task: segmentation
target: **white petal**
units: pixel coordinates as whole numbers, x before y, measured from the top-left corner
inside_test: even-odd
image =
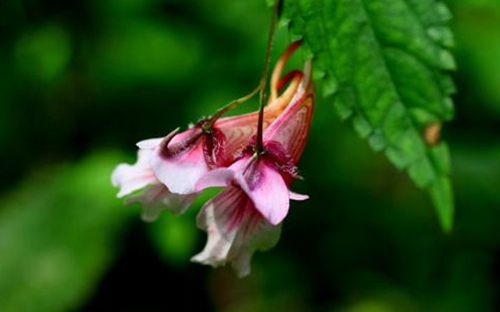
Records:
[[[310,197],[308,195],[296,193],[291,191],[289,191],[289,197],[291,200],[302,201],[306,200]]]
[[[158,147],[163,139],[164,138],[152,138],[154,139],[149,139],[141,141],[136,144],[140,149],[154,149]]]
[[[277,243],[280,233],[280,227],[272,225],[263,218],[256,210],[252,202],[244,192],[238,188],[230,187],[211,200],[207,202],[198,215],[198,227],[206,231],[208,235],[207,243],[203,251],[193,257],[193,261],[217,267],[230,262],[240,278],[250,273],[250,263],[253,253],[257,250],[265,250],[271,248]]]
[[[111,176],[112,184],[116,187],[120,187],[120,190],[117,196],[122,197],[127,195],[148,185],[157,181],[149,164],[149,159],[152,154],[150,151],[144,151],[140,150],[138,153],[138,161],[133,165],[125,164],[121,164],[116,167]]]
[[[143,208],[142,219],[146,221],[155,221],[163,211],[168,210],[176,214],[180,214],[185,212],[196,198],[197,194],[181,195],[172,193],[163,185],[159,183],[147,186],[142,193],[132,196],[127,199],[127,204],[135,202],[141,203]]]

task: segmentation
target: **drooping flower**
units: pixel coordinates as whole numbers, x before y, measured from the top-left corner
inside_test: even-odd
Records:
[[[165,137],[145,140],[138,143],[139,151],[138,160],[135,165],[121,164],[115,170],[112,177],[113,185],[121,187],[118,197],[123,197],[142,189],[141,193],[128,198],[127,203],[134,202],[140,202],[144,205],[143,219],[154,220],[164,209],[169,209],[177,213],[181,213],[185,211],[196,197],[195,185],[199,178],[212,169],[224,167],[231,165],[249,143],[251,137],[255,135],[258,116],[256,112],[243,115],[212,120],[208,119],[201,121],[181,133],[176,129]],[[292,53],[300,46],[300,41],[291,45],[276,64],[271,81],[271,95],[264,113],[264,124],[265,128],[279,116],[290,102],[292,98],[300,87],[301,73],[293,72],[280,79],[281,73],[286,62]],[[281,95],[277,94],[288,83],[289,85]]]
[[[159,146],[151,160],[151,165],[158,179],[174,193],[183,194],[190,194],[195,192],[195,184],[202,176],[212,169],[226,167],[232,164],[256,133],[256,126],[258,118],[258,112],[218,119],[214,123],[210,119],[201,121],[184,132],[176,134],[177,130],[166,136]],[[285,63],[293,52],[301,45],[299,41],[290,46],[280,59],[274,69],[271,90],[272,95],[269,102],[264,111],[264,124],[265,128],[279,116],[290,102],[291,98],[296,92],[299,87],[299,73],[293,73],[284,77],[280,83],[276,77],[280,76]],[[277,96],[278,90],[290,81],[288,88],[281,96]]]
[[[205,174],[197,183],[197,191],[209,187],[217,187],[226,186],[227,188],[214,198],[205,204],[198,216],[198,226],[207,232],[208,240],[204,250],[191,259],[197,262],[217,266],[230,262],[241,277],[250,273],[250,261],[253,253],[257,250],[264,250],[272,247],[278,241],[281,223],[288,213],[290,199],[299,200],[307,199],[307,196],[293,193],[289,190],[289,186],[297,175],[296,166],[307,140],[314,107],[313,87],[310,79],[311,69],[310,62],[306,62],[305,74],[299,73],[300,83],[290,102],[282,114],[264,131],[262,151],[255,151],[255,146],[249,145],[238,160],[228,168],[219,168]]]

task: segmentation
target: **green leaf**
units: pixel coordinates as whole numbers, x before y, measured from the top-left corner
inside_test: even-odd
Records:
[[[453,37],[447,25],[451,15],[445,5],[434,0],[285,0],[284,16],[289,22],[289,27],[293,38],[303,38],[306,52],[314,57],[315,79],[322,84],[322,95],[332,100],[342,119],[351,119],[356,130],[377,151],[383,151],[397,168],[406,170],[411,178],[418,186],[429,190],[437,210],[441,224],[445,231],[451,231],[453,215],[452,190],[449,179],[449,157],[446,145],[441,143],[436,146],[426,143],[424,133],[428,125],[450,120],[453,116],[453,107],[450,95],[454,90],[453,84],[446,72],[455,69],[454,59],[448,49],[453,45]]]
[[[0,201],[0,311],[8,312],[29,311],[73,311],[82,304],[96,289],[97,284],[112,262],[119,247],[118,240],[131,211],[123,207],[122,202],[115,197],[116,190],[110,186],[110,172],[122,157],[112,154],[103,154],[89,158],[76,166],[58,166],[30,177],[12,193]]]

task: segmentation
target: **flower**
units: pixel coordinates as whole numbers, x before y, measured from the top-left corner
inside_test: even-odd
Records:
[[[306,144],[314,107],[313,87],[310,79],[311,63],[307,62],[304,70],[305,74],[300,73],[300,82],[290,102],[280,116],[268,127],[263,136],[263,151],[255,151],[255,144],[250,144],[238,160],[228,168],[218,168],[207,173],[196,183],[196,192],[208,187],[227,187],[224,191],[205,204],[198,216],[198,226],[207,232],[208,236],[207,244],[202,252],[192,258],[193,261],[211,265],[215,267],[230,261],[240,277],[250,273],[250,261],[253,253],[257,250],[264,250],[272,247],[278,240],[280,230],[279,226],[288,213],[290,200],[306,200],[307,196],[294,193],[289,190],[289,186],[297,175],[296,165]]]
[[[162,140],[151,160],[151,165],[156,176],[170,191],[180,194],[190,194],[195,193],[195,184],[202,176],[212,169],[226,167],[233,163],[255,134],[258,117],[258,112],[219,119],[212,123],[211,119],[203,120],[185,131],[177,134],[178,129],[173,131]],[[273,72],[273,77],[271,85],[271,96],[269,102],[264,111],[264,124],[265,128],[281,114],[299,87],[300,73],[294,72],[285,76],[282,80],[278,81],[285,63],[293,52],[300,46],[300,41],[291,45],[279,60]],[[278,91],[287,83],[291,83],[281,96],[277,96]]]
[[[208,187],[227,187],[222,192],[207,202],[198,215],[197,226],[208,233],[207,243],[203,251],[193,257],[193,261],[216,266],[231,263],[240,277],[250,273],[250,261],[255,251],[269,249],[276,244],[280,236],[281,224],[288,213],[290,200],[304,200],[309,197],[291,192],[289,188],[294,179],[298,177],[296,167],[306,143],[314,108],[314,94],[311,79],[311,61],[306,62],[305,71],[293,70],[281,78],[282,71],[292,52],[300,46],[300,42],[294,42],[286,51],[275,66],[271,79],[268,105],[258,112],[225,118],[219,118],[228,109],[224,108],[210,118],[202,120],[181,133],[176,129],[165,137],[146,140],[138,143],[138,160],[134,165],[120,164],[112,174],[113,185],[120,187],[118,197],[131,195],[126,202],[140,202],[144,205],[143,219],[154,220],[165,208],[181,214],[187,209],[199,192]]]
[[[211,125],[211,119],[204,119],[180,134],[177,128],[165,137],[145,140],[138,143],[138,160],[135,165],[121,164],[116,168],[112,175],[112,181],[113,185],[121,188],[118,197],[123,197],[142,189],[142,194],[131,196],[126,203],[139,202],[144,205],[143,219],[152,220],[156,219],[161,212],[167,208],[176,213],[181,213],[185,211],[196,197],[195,185],[199,178],[212,169],[231,165],[248,143],[251,137],[255,135],[258,113],[253,113],[218,119]],[[284,110],[299,87],[300,79],[300,73],[291,73],[279,80],[283,68],[290,55],[300,46],[300,42],[296,42],[289,47],[276,64],[271,82],[271,96],[265,110],[264,128],[268,126]],[[278,93],[286,83],[290,83],[286,90],[278,97]]]
[[[142,189],[143,191],[139,194],[131,196],[127,199],[127,204],[134,202],[140,202],[143,207],[142,218],[146,221],[152,221],[156,219],[162,211],[168,208],[175,213],[182,213],[187,209],[195,198],[194,194],[187,195],[173,194],[162,184],[157,180],[150,165],[150,159],[153,154],[153,148],[159,144],[162,139],[154,139],[137,143],[143,148],[138,151],[138,160],[134,165],[122,164],[118,165],[112,175],[112,184],[116,187],[121,187],[117,196],[120,198]]]

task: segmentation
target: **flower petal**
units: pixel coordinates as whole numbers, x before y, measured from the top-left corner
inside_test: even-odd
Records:
[[[250,140],[256,133],[257,128],[256,128],[258,117],[258,113],[250,113],[247,114],[231,117],[222,118],[216,122],[215,121],[214,127],[221,131],[225,138],[225,149],[226,165],[230,165],[248,144]]]
[[[172,193],[163,185],[159,183],[155,183],[145,188],[141,194],[135,195],[128,198],[126,202],[128,204],[136,202],[141,203],[143,208],[142,219],[150,222],[156,220],[163,211],[168,210],[176,214],[181,214],[185,212],[196,198],[197,194],[181,195]]]
[[[151,165],[156,176],[160,181],[166,185],[171,192],[181,194],[189,194],[195,192],[195,185],[199,178],[203,176],[208,171],[208,167],[205,161],[202,143],[203,139],[201,138],[186,150],[174,155],[170,157],[165,157],[159,150],[151,159]]]
[[[216,122],[213,126],[223,133],[225,140],[225,149],[226,165],[228,165],[235,161],[242,151],[249,143],[252,138],[256,134],[257,130],[258,113],[251,113],[232,117],[223,118]],[[289,94],[298,88],[297,83],[293,82],[287,90],[285,94],[274,101],[270,102],[265,108],[264,113],[264,121],[263,125],[265,130],[285,109],[293,96]]]
[[[301,40],[292,43],[283,54],[277,62],[273,70],[271,78],[270,86],[271,92],[270,98],[273,102],[278,96],[278,83],[282,72],[288,60],[294,51],[301,45],[302,41]]]
[[[304,149],[308,136],[314,108],[314,99],[313,95],[304,94],[304,96],[298,99],[292,100],[292,103],[288,105],[284,112],[276,119],[274,123],[269,126],[264,133],[264,142],[275,141],[281,144],[285,150],[289,153],[293,163],[297,163]]]
[[[241,187],[252,200],[256,208],[271,224],[276,225],[280,223],[287,215],[289,208],[289,190],[281,174],[275,169],[273,165],[261,159],[257,159],[255,166],[257,167],[247,174],[243,174],[240,170],[235,176]]]
[[[255,209],[252,202],[245,193],[238,188],[232,188],[227,189],[211,200],[207,202],[200,212],[197,219],[198,227],[206,231],[208,235],[207,243],[203,251],[193,257],[192,261],[210,265],[216,267],[224,265],[229,261],[240,277],[247,276],[250,272],[250,263],[253,253],[257,250],[265,250],[271,248],[277,243],[280,233],[280,227],[273,226],[260,216]]]
[[[154,139],[149,139],[141,141],[136,144],[140,149],[154,149],[158,147],[164,138],[152,138]]]
[[[268,127],[264,133],[264,141],[275,141],[281,144],[290,155],[293,163],[297,163],[301,155],[306,143],[314,109],[314,92],[311,78],[312,70],[312,63],[309,59],[305,64],[301,81],[289,104],[278,118]]]
[[[138,160],[134,165],[124,164],[118,165],[113,172],[111,178],[113,186],[120,187],[120,191],[116,196],[120,198],[125,196],[148,185],[157,181],[149,164],[150,157],[152,156],[152,152],[148,150],[140,150],[138,153]]]
[[[200,178],[196,184],[195,189],[196,191],[200,191],[206,188],[213,187],[220,187],[229,186],[234,177],[234,171],[230,169],[226,168],[219,168],[208,172]]]
[[[306,200],[310,197],[308,195],[296,193],[291,191],[289,191],[289,197],[291,200],[302,201]]]

